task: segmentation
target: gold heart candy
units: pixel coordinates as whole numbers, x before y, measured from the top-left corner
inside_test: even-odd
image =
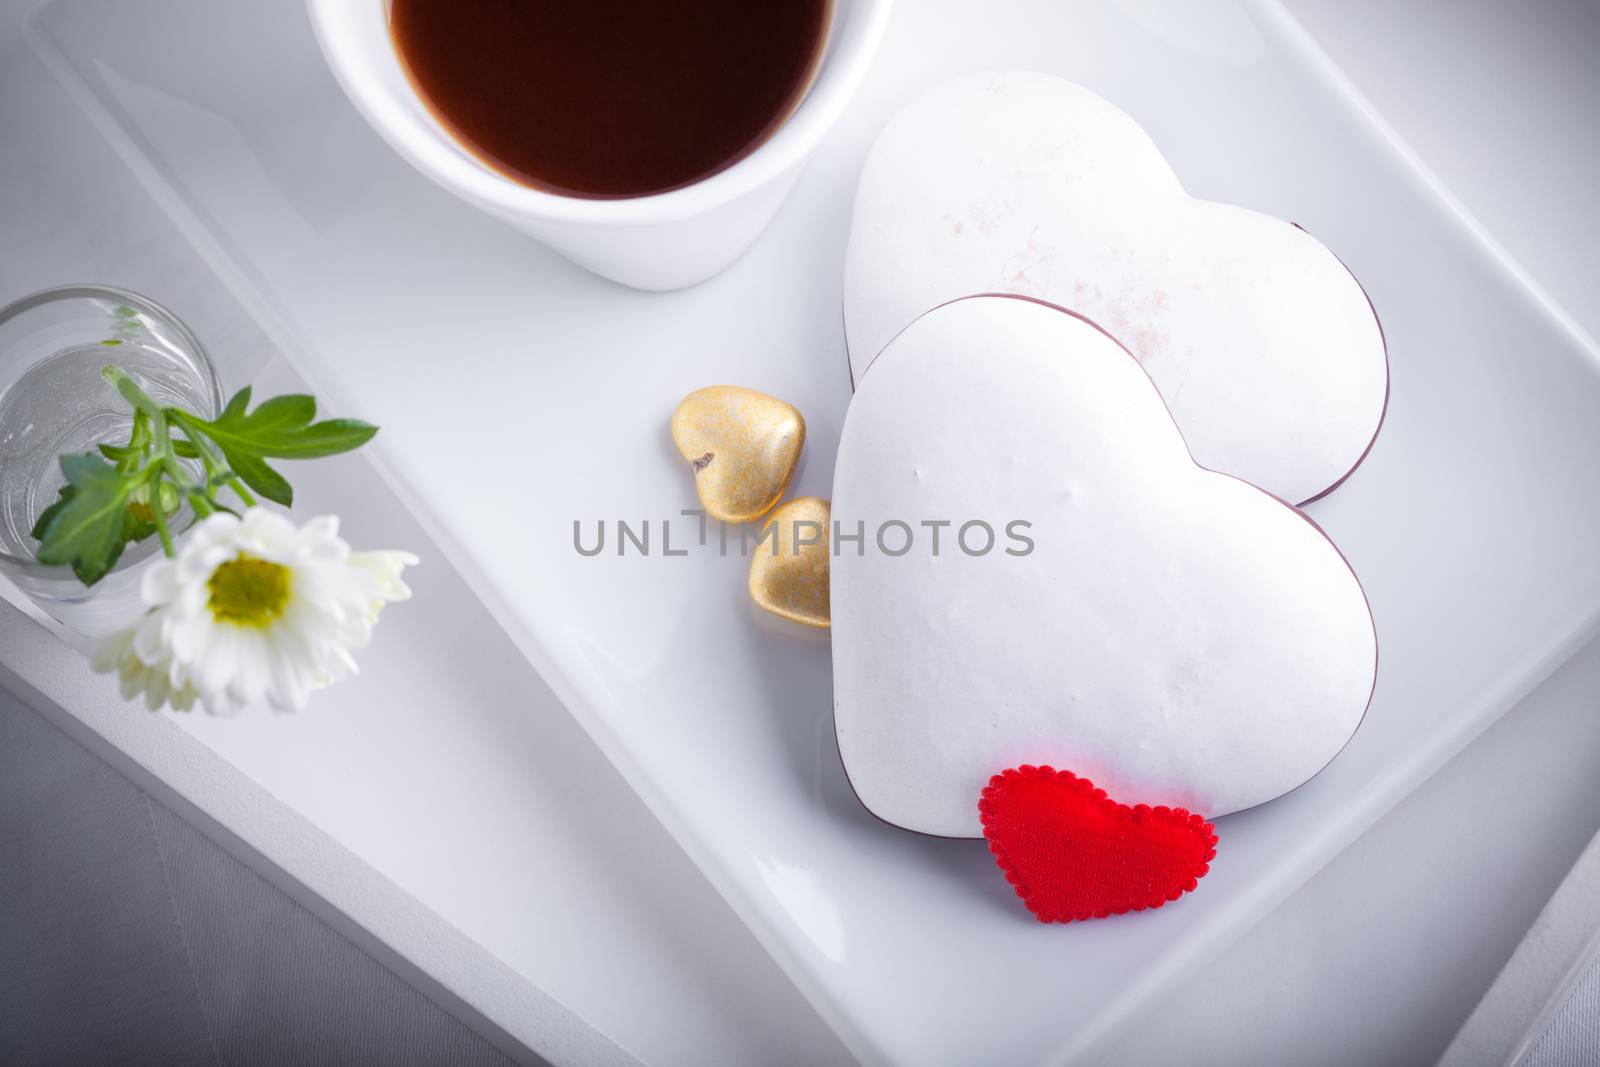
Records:
[[[742,387],[713,386],[699,389],[685,397],[673,414],[670,428],[675,446],[694,469],[697,493],[708,514],[723,521],[737,523],[756,520],[780,500],[802,452],[806,423],[797,408],[773,397]]]
[[[830,601],[829,597],[831,509],[829,501],[813,497],[801,497],[786,502],[771,515],[753,549],[748,581],[751,598],[764,610],[802,624],[824,628],[830,627]]]

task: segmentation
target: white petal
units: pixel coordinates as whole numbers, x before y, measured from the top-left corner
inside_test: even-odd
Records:
[[[209,614],[208,608],[210,597],[210,590],[206,581],[197,581],[182,588],[179,594],[168,606],[168,610],[174,617],[179,619],[192,617],[201,614]]]
[[[152,671],[146,673],[146,683],[145,702],[148,709],[152,711],[158,710],[166,700],[169,692],[166,677],[160,672]]]
[[[281,560],[294,551],[297,532],[293,524],[283,515],[263,507],[253,507],[246,511],[240,528],[235,537],[235,543],[264,558]]]
[[[346,648],[356,649],[365,648],[370,644],[373,628],[372,618],[366,610],[347,613],[341,621],[336,641]]]
[[[289,628],[277,627],[268,635],[267,654],[271,679],[266,695],[270,704],[279,710],[302,710],[307,701],[315,667],[308,649],[299,635]]]
[[[166,604],[178,594],[179,588],[176,563],[172,560],[161,559],[150,566],[142,576],[140,586],[141,599],[148,606],[158,606]]]
[[[168,635],[168,641],[172,655],[187,664],[192,670],[204,654],[214,623],[209,613],[202,612],[186,618],[173,618]]]
[[[420,561],[413,553],[391,550],[351,552],[348,562],[372,575],[376,581],[378,596],[385,601],[402,601],[410,598],[413,592],[402,579],[404,567],[417,565]]]
[[[135,657],[129,657],[124,660],[119,673],[119,686],[121,694],[125,700],[135,700],[144,689],[145,681],[145,670]]]
[[[90,665],[93,672],[104,674],[117,670],[132,644],[134,633],[137,627],[133,626],[106,636],[97,641],[91,653]]]
[[[222,624],[212,627],[206,646],[204,655],[194,660],[191,676],[195,685],[204,693],[220,692],[228,688],[233,678],[239,627]]]
[[[289,604],[278,626],[296,633],[308,646],[330,641],[338,640],[341,630],[342,613],[337,605],[321,605],[309,600],[299,600]]]
[[[302,559],[324,562],[342,562],[350,553],[349,545],[338,536],[339,521],[337,516],[328,515],[314,518],[303,525],[298,538]]]
[[[137,625],[132,643],[132,651],[145,665],[152,665],[163,661],[168,653],[165,637],[166,614],[158,609],[149,611]]]
[[[219,565],[237,556],[238,550],[231,544],[213,544],[180,554],[176,562],[177,580],[184,587],[204,586]]]
[[[228,687],[229,695],[240,705],[254,704],[263,700],[268,682],[268,669],[265,637],[258,633],[241,634],[236,646],[233,675]]]
[[[302,528],[302,533],[323,538],[337,539],[340,525],[339,516],[332,514],[313,517]]]
[[[347,677],[354,676],[359,673],[359,667],[353,656],[345,648],[335,647],[331,651],[334,659],[338,666],[338,670],[334,672],[332,680],[337,681]]]
[[[240,524],[240,520],[235,516],[226,512],[216,512],[202,521],[191,531],[184,550],[179,553],[180,558],[188,551],[203,552],[216,545],[231,542]]]
[[[209,693],[204,691],[199,691],[197,698],[208,714],[217,717],[232,717],[242,710],[241,706],[231,701],[226,692]]]

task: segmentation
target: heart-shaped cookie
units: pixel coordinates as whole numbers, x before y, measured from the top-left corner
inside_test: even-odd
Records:
[[[1291,502],[1309,501],[1336,486],[1363,459],[1379,428],[1387,401],[1387,362],[1381,329],[1361,287],[1333,254],[1296,226],[1243,208],[1190,198],[1152,140],[1131,118],[1090,91],[1055,77],[1024,72],[972,76],[934,90],[905,107],[884,129],[868,158],[859,183],[845,271],[844,305],[851,369],[858,387],[883,346],[917,316],[945,302],[975,293],[1006,292],[1034,297],[1079,312],[1106,328],[1134,353],[1158,386],[1199,464],[1243,478]]]
[[[805,422],[799,411],[787,402],[745,387],[720,385],[700,388],[681,401],[670,420],[673,443],[693,470],[697,493],[708,514],[722,521],[738,523],[759,519],[779,501],[797,464],[805,442]]]
[[[979,810],[985,836],[998,864],[1028,908],[1042,922],[1083,920],[1160,907],[1195,889],[1216,854],[1217,838],[1212,825],[1182,808],[1130,806],[1112,800],[1089,780],[1046,766],[1023,765],[993,776],[980,797]]]
[[[1354,732],[1370,699],[1376,672],[1376,639],[1364,593],[1342,555],[1304,514],[1238,479],[1196,466],[1148,376],[1122,346],[1083,318],[1025,299],[990,295],[956,301],[917,319],[884,350],[849,407],[838,453],[832,502],[835,533],[831,596],[836,732],[843,764],[864,805],[890,823],[939,836],[980,836],[975,800],[995,770],[1030,763],[1072,768],[1126,803],[1181,806],[1213,818],[1269,800],[1305,781],[1331,760]]]

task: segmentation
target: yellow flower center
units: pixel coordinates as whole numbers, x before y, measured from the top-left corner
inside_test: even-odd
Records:
[[[245,626],[264,627],[280,617],[290,598],[290,570],[283,565],[242,555],[218,566],[208,582],[210,611],[217,620]]]

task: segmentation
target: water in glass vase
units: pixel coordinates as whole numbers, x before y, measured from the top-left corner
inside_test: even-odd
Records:
[[[220,388],[209,360],[194,336],[164,309],[130,292],[89,287],[75,287],[38,293],[0,310],[0,571],[48,613],[74,630],[91,635],[120,625],[137,606],[137,568],[161,549],[156,539],[128,546],[115,569],[89,590],[64,567],[44,567],[33,557],[38,545],[31,532],[41,513],[55,501],[65,480],[59,462],[64,453],[93,453],[100,444],[125,445],[132,427],[132,409],[100,372],[108,363],[118,366],[159,403],[182,406],[208,417],[220,408]],[[177,530],[193,520],[186,510],[172,517]]]
[[[64,481],[58,461],[61,454],[93,452],[99,444],[126,444],[132,425],[132,413],[126,401],[99,374],[109,362],[118,365],[158,402],[204,411],[210,400],[167,350],[137,342],[126,342],[111,349],[98,343],[64,350],[29,369],[0,399],[0,550],[13,555],[31,555],[37,544],[30,532],[40,513],[54,501]]]

